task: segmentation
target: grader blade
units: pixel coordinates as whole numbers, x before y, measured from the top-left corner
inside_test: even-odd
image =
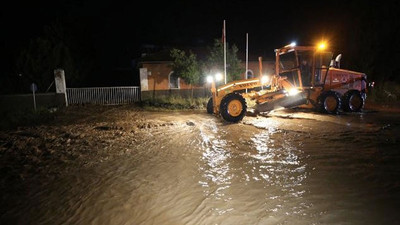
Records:
[[[305,95],[306,94],[300,93],[299,94],[292,96],[287,96],[271,101],[256,105],[255,110],[257,112],[266,112],[281,108],[291,108],[299,106],[307,103],[307,99]]]

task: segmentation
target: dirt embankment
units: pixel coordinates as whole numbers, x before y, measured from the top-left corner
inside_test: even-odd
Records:
[[[112,107],[90,106],[83,107],[69,107],[61,112],[57,113],[56,119],[48,124],[34,127],[20,127],[16,130],[0,131],[0,190],[15,188],[14,185],[26,183],[39,177],[43,177],[50,182],[54,178],[65,172],[83,167],[89,167],[115,157],[135,151],[132,147],[139,142],[145,141],[150,129],[155,129],[161,126],[173,126],[174,122],[162,122],[146,118],[146,112],[132,106],[116,106]]]

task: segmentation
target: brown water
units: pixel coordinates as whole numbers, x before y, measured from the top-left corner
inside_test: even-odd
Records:
[[[59,179],[29,194],[25,203],[9,210],[3,218],[14,217],[22,224],[195,224],[400,224],[400,149],[400,114],[369,113],[334,116],[299,112],[274,113],[267,117],[248,117],[240,124],[228,124],[213,116],[202,113],[195,114],[185,113],[156,113],[153,117],[166,121],[179,121],[175,126],[152,129],[146,142],[131,147],[139,152],[123,156],[90,169],[82,169],[78,172]]]

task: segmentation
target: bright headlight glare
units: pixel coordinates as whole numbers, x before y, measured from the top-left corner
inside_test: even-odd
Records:
[[[218,81],[222,80],[223,77],[221,73],[217,73],[215,76],[217,82]]]
[[[269,80],[269,76],[265,75],[261,77],[261,83],[263,84],[267,84],[265,83],[269,82],[270,78]]]
[[[324,50],[327,46],[325,42],[320,42],[318,45],[318,49],[320,50]]]
[[[291,88],[290,90],[289,88],[288,94],[289,96],[293,96],[298,94],[300,91],[299,90],[295,88]]]
[[[212,83],[213,81],[213,77],[211,76],[207,76],[206,79],[208,83]]]

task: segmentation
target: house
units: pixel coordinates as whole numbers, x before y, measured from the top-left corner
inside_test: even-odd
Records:
[[[142,100],[160,96],[178,95],[184,97],[191,96],[192,90],[195,97],[207,97],[211,96],[210,85],[205,82],[201,85],[191,87],[182,79],[175,75],[172,69],[172,59],[170,56],[170,49],[166,48],[153,53],[143,54],[139,61],[139,68],[141,91]],[[259,76],[260,72],[260,62],[258,56],[249,55],[248,65],[247,78],[251,78]],[[273,74],[275,70],[275,61],[271,60],[261,60],[261,74]],[[191,51],[198,56],[204,56],[206,51],[205,49],[197,49],[191,48]],[[245,68],[245,54],[240,53],[239,57],[242,63],[243,68]],[[246,75],[243,73],[243,79],[246,79]]]

